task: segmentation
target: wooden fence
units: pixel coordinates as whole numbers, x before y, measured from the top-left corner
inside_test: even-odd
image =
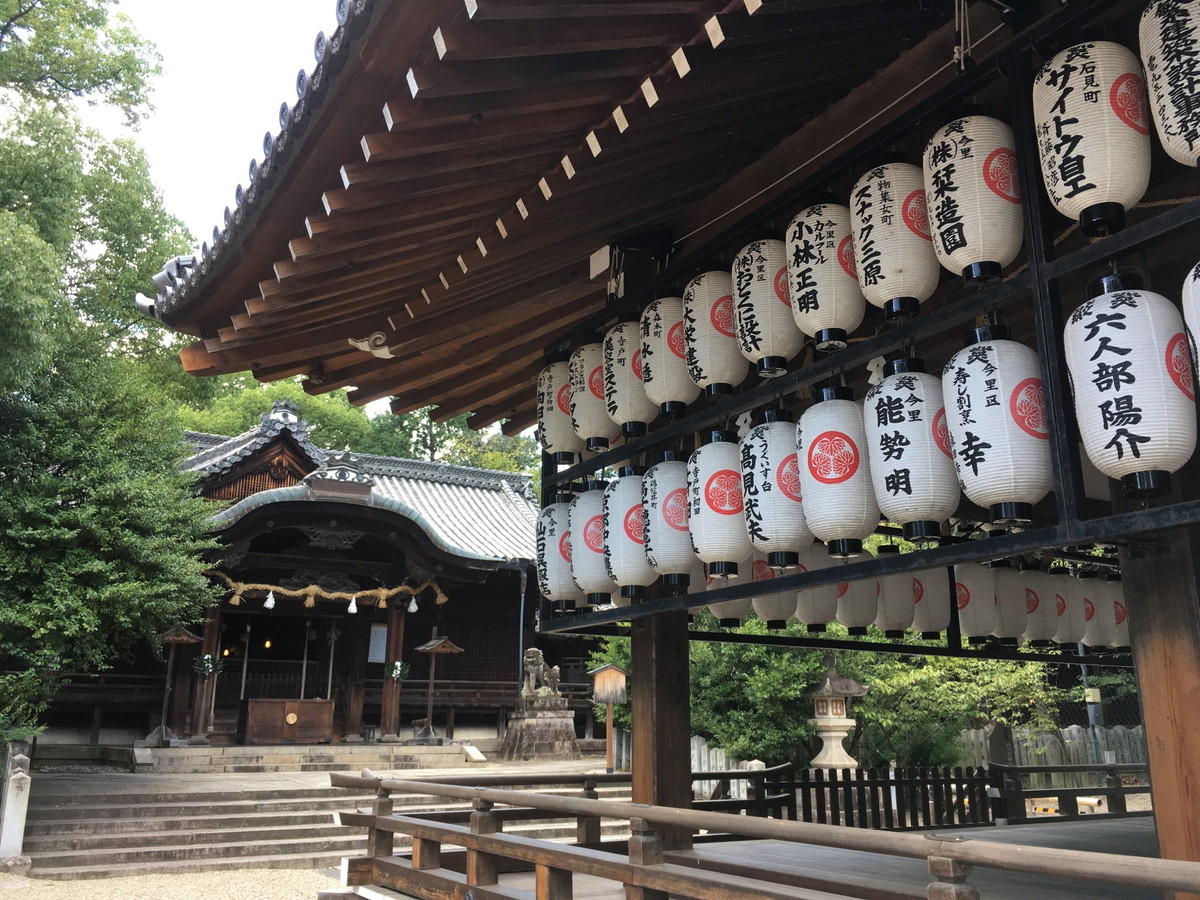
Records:
[[[940,768],[924,767],[907,769],[839,770],[810,769],[799,772],[796,779],[801,821],[899,831],[950,825],[960,826],[991,825],[991,813],[988,792],[988,772],[972,767]]]
[[[976,766],[991,762],[1021,766],[1146,765],[1148,761],[1143,727],[1101,726],[1090,728],[1075,725],[1053,731],[1035,731],[1014,728],[1008,741],[997,742],[987,729],[973,729],[962,732],[962,740],[966,750],[964,761]]]

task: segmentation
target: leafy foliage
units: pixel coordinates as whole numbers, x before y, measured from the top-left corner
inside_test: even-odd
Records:
[[[432,462],[445,459],[455,440],[470,432],[466,425],[466,415],[461,415],[441,424],[430,419],[431,406],[401,415],[383,414],[371,419],[370,434],[360,449],[366,452]]]

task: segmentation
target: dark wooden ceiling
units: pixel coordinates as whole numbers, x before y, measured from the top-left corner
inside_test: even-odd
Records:
[[[356,404],[391,396],[395,412],[435,405],[439,420],[470,411],[475,428],[503,419],[510,434],[534,420],[534,380],[547,344],[605,306],[606,277],[594,276],[590,258],[607,245],[660,228],[673,235],[676,253],[696,244],[724,217],[789,185],[837,150],[847,133],[869,120],[875,130],[925,92],[955,77],[953,5],[949,0],[586,0],[359,0],[339,30],[217,247],[161,316],[171,326],[201,338],[181,356],[196,376],[250,370],[263,381],[305,374],[311,393],[349,386]],[[972,4],[976,33],[998,41],[1006,32],[990,4]]]

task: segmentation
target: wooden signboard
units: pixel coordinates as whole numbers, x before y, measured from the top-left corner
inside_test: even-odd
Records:
[[[324,700],[252,699],[247,702],[245,712],[244,743],[248,745],[260,744],[330,743],[332,739],[333,701]]]

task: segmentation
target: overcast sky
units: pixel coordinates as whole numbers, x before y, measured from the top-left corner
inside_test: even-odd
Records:
[[[117,8],[131,19],[138,32],[155,44],[162,57],[162,74],[153,88],[154,113],[137,135],[148,156],[154,180],[163,193],[167,210],[183,220],[198,241],[209,240],[226,206],[233,206],[236,185],[247,183],[250,159],[262,160],[262,140],[266,130],[278,134],[278,112],[281,102],[295,103],[295,75],[302,68],[311,74],[315,64],[312,48],[319,30],[330,36],[336,28],[335,0],[207,0],[203,3],[180,3],[173,0],[119,0]]]

